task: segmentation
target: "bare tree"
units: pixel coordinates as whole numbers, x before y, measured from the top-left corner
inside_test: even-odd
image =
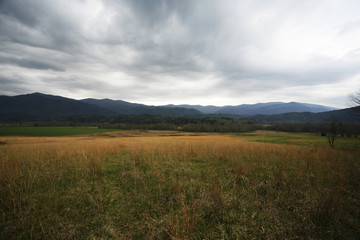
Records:
[[[360,90],[358,91],[357,91],[353,93],[352,92],[349,96],[349,100],[351,104],[351,105],[360,106]]]
[[[332,117],[331,115],[331,122],[329,127],[329,131],[327,136],[329,144],[331,148],[335,148],[335,140],[337,137],[339,129],[342,125],[340,121],[339,122],[334,114]]]

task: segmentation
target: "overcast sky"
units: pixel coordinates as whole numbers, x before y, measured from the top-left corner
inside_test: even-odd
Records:
[[[233,105],[248,103],[279,101],[287,102],[294,101],[321,104],[340,108],[348,106],[347,99],[348,94],[360,89],[360,0],[220,0],[126,0],[0,0],[0,95],[14,95],[38,92],[80,99],[85,98],[109,98],[154,105],[170,104]]]

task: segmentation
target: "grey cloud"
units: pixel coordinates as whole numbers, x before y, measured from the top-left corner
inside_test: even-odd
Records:
[[[15,65],[26,68],[44,70],[63,71],[66,69],[60,66],[57,66],[54,64],[41,61],[33,59],[21,58],[12,58],[0,57],[0,64],[8,64]]]
[[[29,92],[30,91],[31,91],[25,83],[24,85],[24,80],[16,78],[4,76],[0,75],[0,85],[1,83],[0,95],[16,95]]]
[[[114,89],[114,88],[111,84],[107,84],[106,82],[86,77],[70,76],[66,76],[68,77],[46,77],[40,80],[45,85],[52,86],[56,86],[62,89],[67,89],[67,90],[76,92],[77,91],[84,91],[104,92],[108,92]]]
[[[0,2],[0,13],[11,17],[15,19],[21,23],[26,25],[30,27],[34,27],[38,24],[40,20],[40,16],[42,15],[45,10],[46,9],[41,9],[43,5],[36,2],[23,1],[19,0],[4,0]]]
[[[3,84],[10,84],[8,83],[16,84],[21,83],[21,81],[17,79],[12,78],[3,76],[0,75],[0,83]]]
[[[294,2],[280,1],[276,3],[260,1],[191,1],[161,0],[147,1],[105,0],[100,2],[103,8],[98,7],[87,9],[88,1],[75,1],[5,0],[0,2],[0,54],[0,65],[15,65],[24,68],[24,75],[33,71],[52,70],[53,76],[42,76],[42,83],[49,87],[78,92],[85,91],[92,92],[95,98],[105,92],[110,96],[123,95],[136,98],[156,96],[163,96],[186,99],[189,93],[206,97],[206,94],[222,97],[219,93],[229,94],[233,97],[274,90],[291,86],[315,86],[321,84],[333,84],[358,74],[357,66],[359,65],[358,50],[360,46],[354,46],[354,50],[344,49],[344,58],[333,58],[325,52],[324,57],[317,58],[317,53],[304,51],[304,55],[298,54],[296,48],[285,51],[277,42],[289,37],[289,44],[307,50],[306,41],[299,43],[287,34],[287,30],[294,34],[300,34],[293,29],[299,29],[305,33],[310,29],[314,32],[330,26],[320,24],[325,15],[322,2],[303,1],[294,9]],[[358,16],[335,29],[343,37],[356,36]],[[199,89],[189,89],[185,83],[198,82],[216,75],[217,82]],[[167,85],[172,86],[179,82],[184,83],[177,93],[170,93],[158,86]],[[308,17],[319,16],[319,26],[309,25],[306,19],[307,12],[314,10]],[[350,0],[345,1],[354,8],[360,7]],[[339,42],[334,48],[341,47],[343,43]],[[93,11],[95,16],[85,17]],[[305,54],[309,61],[305,61]],[[89,76],[94,72],[96,76]]]
[[[59,3],[55,1],[34,1],[6,0],[1,3],[0,20],[0,30],[3,34],[2,39],[30,46],[56,50],[69,51],[74,50],[80,44],[79,39],[79,32],[76,28],[72,16],[68,15],[66,11],[58,6]]]
[[[100,36],[97,42],[101,44],[121,44],[129,46],[138,54],[136,62],[125,66],[127,70],[145,71],[176,72],[180,74],[184,71],[201,71],[206,70],[198,61],[207,62],[211,61],[208,55],[203,55],[204,44],[203,37],[209,35],[205,32],[214,29],[217,19],[213,19],[211,26],[207,26],[212,18],[207,15],[203,21],[199,21],[196,11],[190,1],[156,1],[149,3],[141,1],[129,1],[121,2],[116,1],[107,3],[114,7],[117,14],[111,28]],[[91,51],[92,46],[82,42],[82,38],[89,38],[81,33],[80,29],[71,26],[71,18],[67,21],[65,16],[58,17],[59,13],[54,13],[54,6],[37,2],[30,3],[26,1],[11,1],[5,3],[6,16],[15,17],[21,25],[14,24],[11,18],[5,18],[0,27],[3,32],[7,32],[10,41],[30,46],[86,54],[86,51]],[[179,26],[189,33],[185,36],[173,37],[177,32]],[[130,14],[123,16],[122,8],[128,8]],[[30,11],[23,11],[28,4]],[[198,23],[196,29],[193,28],[194,23]]]
[[[205,41],[217,37],[212,35],[216,30],[218,19],[210,15],[215,12],[206,13],[208,11],[198,12],[197,4],[192,1],[153,1],[149,2],[139,1],[126,1],[125,5],[131,13],[129,18],[124,19],[121,11],[114,17],[114,24],[109,33],[108,38],[113,38],[112,33],[123,33],[116,36],[120,44],[126,43],[138,52],[140,55],[138,64],[144,68],[154,66],[161,66],[170,68],[175,67],[180,68],[183,64],[186,69],[194,63],[193,58],[202,56],[206,51],[206,45],[212,44]],[[116,6],[120,9],[124,7],[123,2]],[[123,25],[126,22],[129,27]],[[206,7],[209,9],[210,4]]]

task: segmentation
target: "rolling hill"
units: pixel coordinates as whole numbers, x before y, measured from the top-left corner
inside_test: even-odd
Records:
[[[40,93],[34,93],[30,94],[14,96],[0,96],[0,121],[15,121],[54,120],[69,116],[103,116],[107,117],[121,115],[144,114],[153,114],[178,117],[200,115],[202,113],[194,109],[178,108],[170,108],[153,106],[149,106],[138,104],[129,103],[124,101],[105,99],[101,100],[93,99],[76,100],[59,96],[48,95]]]
[[[19,120],[25,121],[30,120],[53,120],[64,116],[83,115],[93,115],[110,116],[115,114],[113,111],[99,107],[95,105],[89,104],[72,99],[58,96],[48,95],[37,93],[22,95],[14,96],[0,96],[0,120],[4,121]]]
[[[113,111],[118,115],[133,115],[146,114],[161,115],[178,117],[187,116],[193,116],[202,115],[202,113],[196,109],[179,107],[154,106],[149,106],[141,104],[134,103],[130,103],[125,101],[119,100],[103,99],[97,100],[99,99],[83,99],[82,102],[91,104]]]

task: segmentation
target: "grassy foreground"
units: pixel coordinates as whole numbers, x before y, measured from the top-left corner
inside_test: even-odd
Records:
[[[119,129],[101,129],[94,127],[0,127],[0,136],[64,136],[79,135],[88,134],[101,133],[115,131],[119,131]]]
[[[0,145],[0,239],[202,239],[360,239],[360,151],[250,142],[227,136],[207,136],[93,137],[23,138],[0,138],[5,144]]]

